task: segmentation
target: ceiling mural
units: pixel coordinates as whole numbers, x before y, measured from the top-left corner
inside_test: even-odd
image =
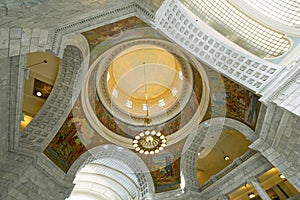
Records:
[[[87,39],[89,41],[90,49],[91,50],[92,50],[100,43],[110,39],[115,40],[122,37],[125,31],[132,29],[148,26],[148,25],[141,20],[136,17],[131,17],[126,19],[109,24],[92,30],[87,31],[82,33]]]
[[[259,96],[256,95],[239,85],[222,75],[207,67],[205,67],[207,74],[209,78],[211,95],[210,105],[208,110],[204,119],[205,120],[215,117],[225,116],[242,122],[250,127],[254,130],[256,125],[258,115],[260,107]]]
[[[147,163],[148,160],[148,166],[150,170],[150,172],[154,182],[156,192],[162,192],[177,189],[180,187],[180,152],[182,151],[177,151],[183,147],[184,141],[183,141],[179,143],[181,144],[176,144],[176,146],[172,146],[163,151],[162,153],[152,157],[147,156],[144,158]]]
[[[76,124],[72,121],[74,121],[72,112],[71,112],[58,132],[44,151],[44,154],[49,158],[59,167],[65,172],[69,171],[68,170],[77,158],[83,153],[87,150],[79,138],[79,133],[77,129]]]
[[[85,36],[88,41],[90,48],[90,60],[91,62],[104,52],[104,51],[117,44],[124,41],[129,40],[146,37],[153,38],[153,37],[158,38],[162,38],[162,36],[153,29],[148,26],[145,22],[136,17],[129,17],[131,18],[124,19],[104,26],[97,28],[81,33],[81,34]]]
[[[97,133],[90,125],[85,116],[80,98],[78,98],[74,105],[72,110],[57,134],[44,151],[44,154],[52,160],[63,171],[67,173],[69,169],[77,158],[83,153],[96,146],[104,144],[111,143]],[[203,65],[209,79],[210,94],[210,103],[205,116],[202,121],[215,117],[224,116],[238,120],[246,124],[253,129],[255,128],[259,107],[258,97],[240,86]],[[147,25],[139,19],[135,17],[131,17],[126,19],[95,29],[82,33],[87,39],[89,43],[91,51],[91,60],[95,60],[99,55],[109,48],[117,44],[128,40],[146,37],[164,38],[153,30],[145,29]],[[180,156],[185,140],[183,139],[175,144],[168,146],[158,154],[150,155],[138,154],[145,162],[149,169],[154,181],[156,192],[163,192],[180,188]],[[94,84],[88,89],[88,96],[91,106],[95,109],[97,117],[107,128],[123,137],[132,138],[135,130],[139,130],[142,128],[129,125],[117,119],[105,109],[95,91]],[[193,116],[197,108],[195,105],[201,101],[201,96],[202,88],[200,75],[194,74],[193,80],[198,84],[193,84],[194,97],[186,107],[177,115],[166,123],[158,127],[167,135],[177,131],[184,124],[180,124],[182,120],[187,121]],[[93,84],[95,77],[89,80]]]

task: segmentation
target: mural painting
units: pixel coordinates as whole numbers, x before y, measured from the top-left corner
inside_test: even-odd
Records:
[[[260,107],[259,97],[251,92],[244,88],[222,75],[206,67],[207,73],[209,77],[210,82],[211,98],[209,108],[204,119],[205,120],[214,117],[219,117],[224,116],[238,120],[244,123],[253,129],[255,129],[257,119]]]
[[[81,108],[80,98],[78,98],[67,118],[56,135],[49,144],[44,151],[44,154],[56,164],[62,171],[67,172],[68,170],[80,155],[87,151],[89,149],[99,145],[107,143],[105,139],[99,136],[90,126],[86,120]]]
[[[72,111],[68,116],[64,123],[56,135],[45,150],[44,149],[44,154],[49,158],[59,167],[65,172],[67,172],[70,167],[79,156],[87,150],[83,144],[81,142],[78,136],[77,130],[75,125],[72,121],[73,118]]]
[[[91,50],[96,47],[100,43],[110,39],[114,39],[119,38],[121,37],[123,32],[127,30],[148,26],[145,22],[136,17],[131,17],[126,19],[115,22],[92,30],[82,33],[87,39],[89,43]]]
[[[87,31],[82,33],[88,41],[90,48],[90,60],[91,62],[104,52],[104,51],[117,44],[126,41],[146,37],[157,38],[161,38],[163,37],[137,17],[129,17],[129,18],[118,21],[110,24]]]
[[[227,113],[227,117],[236,119],[249,125],[253,130],[255,127],[260,107],[260,102],[258,101],[259,97],[242,87],[225,77],[223,77],[223,78],[225,85],[226,91]]]
[[[156,192],[162,192],[177,189],[180,187],[180,153],[184,143],[184,141],[180,142],[167,148],[161,153],[157,155],[143,158],[148,166],[154,182]]]

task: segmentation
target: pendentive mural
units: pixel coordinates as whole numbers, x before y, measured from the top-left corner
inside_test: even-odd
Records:
[[[85,118],[82,108],[80,98],[78,98],[74,105],[72,110],[56,135],[44,151],[44,154],[56,164],[60,169],[66,173],[78,157],[89,149],[99,145],[110,143],[94,131]],[[203,65],[207,73],[210,83],[210,104],[203,121],[215,117],[224,116],[238,120],[244,123],[253,129],[255,127],[260,105],[258,101],[258,96],[243,88],[232,81]],[[108,49],[117,44],[129,40],[147,37],[165,39],[161,35],[151,28],[141,20],[135,17],[132,17],[107,25],[82,33],[87,39],[89,43],[91,51],[91,62]],[[180,156],[185,140],[182,140],[174,145],[168,146],[160,154],[149,155],[137,154],[142,158],[149,169],[154,181],[156,192],[163,192],[180,188]],[[93,106],[98,110],[97,114],[99,119],[110,124],[114,132],[122,131],[123,137],[127,134],[124,130],[129,130],[123,127],[118,127],[120,123],[115,123],[111,117],[104,111],[100,103],[96,101],[97,97],[92,89],[89,92],[89,97],[94,104]],[[172,124],[163,126],[167,130],[172,129]],[[198,99],[201,91],[196,91]],[[195,108],[187,108],[194,112]],[[200,81],[195,76],[195,82]],[[178,127],[175,127],[172,131],[176,131]]]
[[[205,120],[215,117],[219,117],[224,116],[237,120],[245,124],[254,130],[256,125],[257,120],[260,107],[259,96],[256,95],[239,85],[224,76],[209,68],[205,66],[210,83],[210,89],[211,93],[210,95],[211,99],[209,108],[204,119]]]

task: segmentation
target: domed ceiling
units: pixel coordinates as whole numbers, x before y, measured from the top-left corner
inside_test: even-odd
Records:
[[[162,111],[170,108],[181,94],[183,86],[182,74],[180,65],[176,58],[166,50],[153,45],[138,45],[127,49],[123,52],[112,62],[106,75],[107,79],[106,85],[110,95],[113,96],[112,100],[121,110],[126,111],[131,115],[143,117],[145,116],[146,96],[148,101],[147,104],[152,115],[157,115],[162,114]]]
[[[169,144],[173,144],[185,138],[194,124],[198,124],[204,116],[207,109],[209,98],[209,94],[208,87],[206,83],[207,78],[204,70],[196,70],[197,61],[187,60],[189,57],[178,50],[174,49],[174,45],[166,41],[158,39],[149,38],[129,41],[118,44],[105,53],[99,56],[92,64],[87,75],[85,84],[81,96],[81,100],[85,109],[84,112],[87,120],[98,133],[112,143],[128,148],[132,148],[132,139],[147,126],[153,130],[161,131],[167,138]],[[201,113],[196,111],[201,109]],[[185,131],[180,130],[185,127]]]
[[[167,40],[136,17],[126,19],[82,33],[87,39],[90,45],[91,55],[91,60],[88,77],[85,83],[85,89],[75,103],[72,110],[56,135],[45,150],[44,154],[66,173],[72,165],[83,153],[96,146],[104,144],[113,143],[133,150],[132,141],[139,132],[145,129],[144,119],[146,115],[146,95],[150,115],[153,121],[151,127],[162,132],[168,138],[166,148],[157,154],[151,155],[137,154],[142,158],[149,169],[155,185],[156,193],[180,188],[180,158],[185,140],[191,129],[196,127],[200,123],[215,117],[228,117],[239,121],[254,129],[260,107],[257,96],[209,68],[195,59]],[[167,173],[166,168],[167,164],[172,169],[172,173]]]

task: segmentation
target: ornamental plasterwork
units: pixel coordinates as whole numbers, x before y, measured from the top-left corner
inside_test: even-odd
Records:
[[[160,8],[157,13],[155,26],[166,35],[204,62],[228,77],[236,81],[240,84],[259,94],[261,89],[275,76],[279,73],[280,69],[277,65],[261,60],[249,54],[243,53],[230,45],[222,41],[209,30],[209,27],[195,19],[175,0],[167,0]]]

